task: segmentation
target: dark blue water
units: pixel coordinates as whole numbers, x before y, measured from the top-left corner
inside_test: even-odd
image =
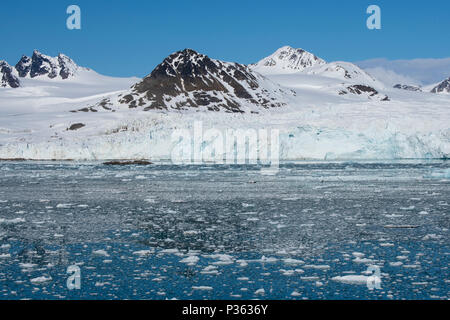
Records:
[[[169,165],[110,167],[97,163],[0,163],[0,299],[297,299],[449,299],[449,294],[450,163],[442,161],[424,162],[411,161],[384,163],[309,163],[283,164],[278,175],[261,175],[258,166],[173,166]],[[80,289],[69,290],[67,286],[67,267],[79,266],[81,284]],[[371,275],[367,270],[374,265],[380,272],[380,286],[370,291],[364,278]]]

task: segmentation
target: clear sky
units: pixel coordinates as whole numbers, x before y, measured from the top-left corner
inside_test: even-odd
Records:
[[[115,76],[145,76],[170,53],[188,47],[218,59],[243,63],[254,63],[284,45],[303,48],[327,60],[358,61],[373,58],[401,59],[450,57],[450,0],[411,1],[401,0],[341,0],[311,0],[307,1],[297,0],[239,0],[218,1],[214,0],[71,0],[39,0],[1,0],[0,28],[1,36],[0,58],[14,65],[23,53],[31,55],[33,48],[54,56],[60,52],[70,55],[79,65],[89,67],[103,74]],[[366,26],[366,9],[371,3],[380,6],[382,15],[382,30],[368,30]],[[71,3],[81,7],[82,30],[71,30],[66,29],[66,9]]]

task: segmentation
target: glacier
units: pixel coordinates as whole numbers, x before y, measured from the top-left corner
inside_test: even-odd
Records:
[[[224,132],[231,128],[238,129],[253,128],[257,129],[278,128],[280,132],[279,140],[280,160],[304,160],[389,159],[426,159],[450,157],[450,129],[427,131],[405,131],[389,122],[358,130],[354,128],[336,127],[303,123],[294,124],[291,119],[278,119],[269,125],[264,116],[250,116],[222,114],[209,115],[187,114],[171,114],[155,113],[141,119],[119,121],[121,129],[98,131],[93,134],[79,136],[73,133],[68,133],[62,138],[41,141],[40,137],[33,137],[30,133],[19,138],[17,142],[4,142],[3,134],[0,149],[0,158],[17,158],[43,160],[55,159],[78,160],[131,159],[171,160],[171,151],[179,142],[173,141],[172,133],[181,127],[191,131],[195,122],[202,118],[205,128],[212,128]],[[250,145],[247,149],[259,147]]]

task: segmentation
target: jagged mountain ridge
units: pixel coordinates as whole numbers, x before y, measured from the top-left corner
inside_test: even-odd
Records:
[[[24,55],[21,58],[14,67],[10,66],[6,61],[0,60],[0,87],[5,88],[18,88],[22,86],[21,78],[38,79],[53,79],[66,80],[76,77],[79,71],[90,71],[90,69],[78,66],[71,58],[63,54],[53,57],[43,54],[36,50],[35,49],[31,57]]]
[[[15,67],[18,73],[19,77],[23,78],[27,77],[32,78],[43,76],[53,79],[57,78],[65,80],[75,76],[78,70],[81,69],[73,60],[64,54],[60,54],[56,57],[52,57],[43,54],[36,50],[35,49],[31,58],[25,55],[24,54]]]
[[[450,77],[444,80],[436,86],[430,91],[433,93],[450,93]]]
[[[225,62],[212,59],[191,49],[186,49],[170,55],[140,82],[134,85],[129,92],[118,97],[119,106],[126,106],[130,108],[141,108],[146,111],[154,109],[173,109],[180,110],[190,108],[204,108],[210,111],[245,112],[244,109],[251,109],[280,107],[284,105],[283,97],[294,94],[288,90],[286,91],[279,86],[242,64]],[[89,111],[95,110],[95,107],[110,108],[114,103],[110,100],[103,100]]]
[[[1,60],[0,63],[0,87],[7,88],[5,87],[12,88],[16,88],[20,87],[20,81],[16,75],[13,68],[5,61]]]

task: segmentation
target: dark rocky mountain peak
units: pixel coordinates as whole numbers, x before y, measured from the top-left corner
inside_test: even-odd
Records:
[[[421,92],[423,90],[420,87],[411,85],[397,84],[392,87],[394,88],[404,90],[417,92]]]
[[[15,67],[20,77],[28,77],[33,78],[41,76],[46,76],[51,79],[58,78],[63,79],[67,79],[74,76],[79,68],[72,59],[60,53],[57,57],[52,57],[45,55],[35,49],[31,58],[25,55],[18,62]]]
[[[29,57],[25,55],[22,56],[22,57],[16,65],[15,68],[17,70],[19,77],[25,77],[29,74],[31,69],[32,59]]]
[[[450,93],[450,77],[443,81],[431,90],[432,93]]]
[[[14,71],[12,67],[5,61],[1,60],[0,63],[0,87],[5,87],[16,88],[20,87],[20,82],[18,78],[14,73]]]
[[[243,112],[243,107],[247,106],[268,108],[284,105],[278,100],[280,88],[273,83],[244,65],[236,63],[230,63],[212,59],[191,49],[185,49],[170,55],[140,82],[133,86],[130,93],[122,96],[119,102],[133,108],[142,107],[146,110],[155,109],[179,109],[204,107],[216,111],[223,110],[231,112]],[[270,83],[269,89],[264,87]]]

